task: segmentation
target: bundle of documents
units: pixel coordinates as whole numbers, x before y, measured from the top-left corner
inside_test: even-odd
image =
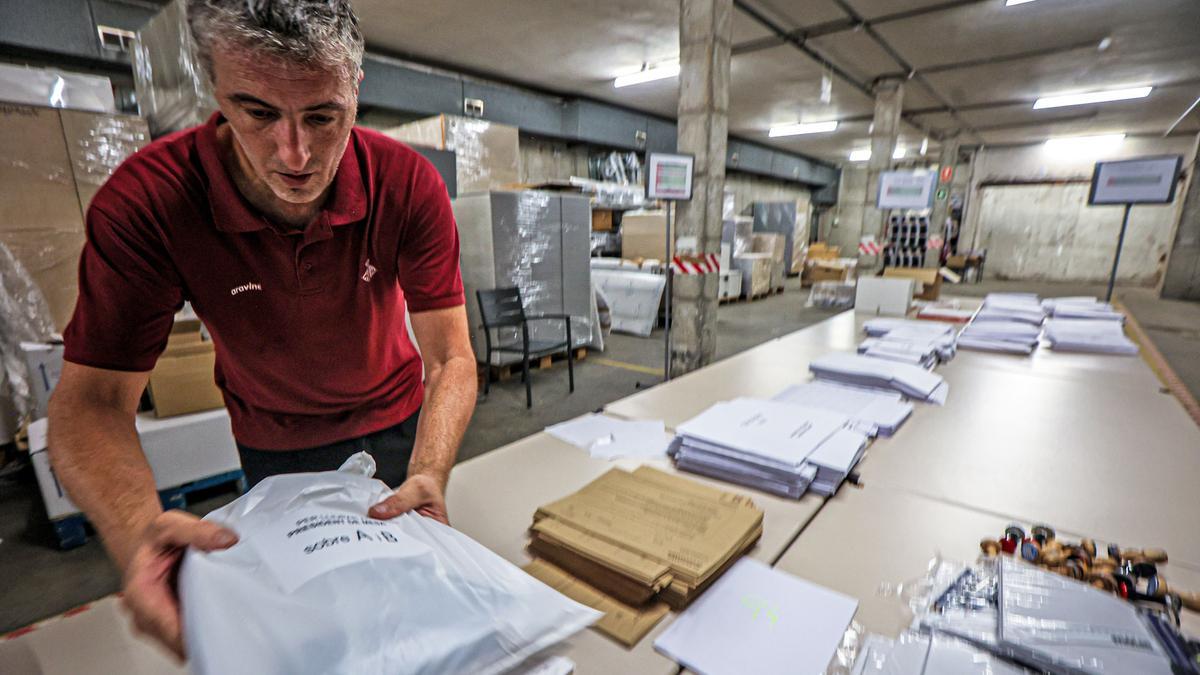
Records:
[[[1017,321],[1040,326],[1045,317],[1045,311],[1036,294],[1016,293],[991,293],[986,296],[983,305],[974,318],[973,322],[984,321]]]
[[[834,411],[849,416],[852,427],[870,436],[891,436],[912,413],[913,405],[896,392],[856,387],[830,382],[816,380],[802,384],[790,386],[774,396],[772,400],[784,403]]]
[[[777,570],[757,561],[745,559],[740,561],[698,602],[679,616],[655,642],[655,649],[693,672],[710,675],[823,673],[830,663],[858,606],[855,599]]]
[[[1138,354],[1138,346],[1125,336],[1122,322],[1105,319],[1067,319],[1055,318],[1047,321],[1045,327],[1045,335],[1052,348],[1058,351],[1069,351],[1131,355]]]
[[[976,313],[976,309],[966,309],[951,305],[935,304],[921,307],[917,313],[918,319],[932,321],[956,323],[965,323],[971,320]]]
[[[1040,326],[1021,321],[987,320],[981,321],[977,318],[965,327],[960,334],[957,344],[965,349],[1028,355],[1036,348],[1041,330]]]
[[[808,489],[827,495],[833,493],[861,458],[867,444],[867,434],[851,429],[853,421],[844,413],[774,401],[740,398],[717,404],[678,426],[674,455],[680,469],[745,485],[783,496],[798,498]]]
[[[1124,599],[1080,581],[1029,564],[1009,556],[1001,556],[957,572],[946,582],[953,565],[934,572],[932,605],[918,613],[918,624],[923,630],[960,639],[992,655],[1048,674],[1074,675],[1200,673],[1197,663],[1188,656],[1179,634],[1166,616],[1147,611]]]
[[[943,405],[950,388],[942,377],[921,367],[851,354],[834,352],[820,357],[810,363],[810,369],[818,379],[856,386],[885,389],[898,392],[910,398]]]
[[[665,457],[672,437],[666,433],[664,424],[661,420],[649,421],[626,421],[600,414],[589,414],[565,422],[546,427],[547,433],[566,442],[588,451],[592,457],[609,460],[628,457],[641,458]]]
[[[683,477],[646,467],[630,472],[614,468],[571,495],[537,509],[531,529],[530,553],[539,560],[525,570],[572,598],[607,612],[597,624],[598,629],[627,644],[636,643],[667,611],[662,603],[681,610],[756,543],[762,532],[762,512],[749,498],[709,487]]]
[[[869,337],[860,344],[858,350],[861,354],[931,368],[940,361],[944,362],[953,358],[956,348],[956,332],[953,327],[942,323],[885,318],[869,320],[863,325]]]
[[[1046,313],[1054,318],[1067,319],[1091,319],[1124,322],[1125,318],[1124,314],[1115,310],[1110,303],[1100,301],[1094,297],[1078,297],[1055,298],[1043,300],[1041,304]]]

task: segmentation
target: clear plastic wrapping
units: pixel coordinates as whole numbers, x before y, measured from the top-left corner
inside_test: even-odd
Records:
[[[36,68],[0,63],[0,97],[7,102],[107,113],[117,112],[110,78],[45,68]]]
[[[62,111],[62,121],[64,134],[67,139],[73,174],[81,205],[85,213],[93,195],[124,161],[150,142],[149,128],[145,120],[139,117],[124,115],[86,113],[71,111]]]
[[[722,242],[731,244],[732,250],[732,257],[738,257],[753,251],[753,219],[745,216],[734,216],[723,220]]]
[[[518,183],[520,179],[519,133],[516,127],[478,119],[446,115],[434,116],[382,131],[385,135],[405,143],[452,151],[456,157],[456,175],[459,195],[463,195],[508,187]]]
[[[855,279],[845,281],[814,281],[807,306],[811,307],[834,308],[848,308],[853,307],[855,302],[856,284]]]
[[[0,389],[0,397],[10,398],[18,416],[23,417],[31,412],[33,401],[25,363],[20,347],[21,342],[40,342],[48,339],[55,330],[49,307],[44,296],[22,263],[18,260],[4,243],[0,241],[0,353],[5,383]]]
[[[140,113],[149,121],[150,129],[156,137],[202,123],[217,107],[206,78],[196,58],[186,18],[186,3],[182,0],[176,0],[169,4],[138,31],[133,58],[134,81]]]

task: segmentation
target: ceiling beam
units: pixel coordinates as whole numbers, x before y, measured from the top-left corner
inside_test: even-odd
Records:
[[[1014,62],[1034,58],[1053,56],[1081,49],[1095,49],[1100,42],[1099,38],[1061,46],[1013,53],[990,57],[939,64],[924,67],[917,69],[920,73],[928,75],[983,66]],[[907,73],[886,74],[880,77],[906,75]]]

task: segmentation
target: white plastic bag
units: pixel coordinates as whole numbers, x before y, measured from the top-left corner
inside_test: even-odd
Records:
[[[566,598],[464,535],[436,521],[411,513],[386,522],[365,517],[368,508],[390,495],[388,487],[373,478],[374,461],[360,452],[336,472],[283,475],[268,478],[237,500],[206,517],[239,533],[240,542],[228,550],[210,553],[188,550],[179,577],[184,635],[194,674],[253,673],[257,675],[315,673],[394,674],[500,673],[593,623],[600,614]]]

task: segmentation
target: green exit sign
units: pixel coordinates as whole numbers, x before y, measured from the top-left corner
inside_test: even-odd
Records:
[[[936,201],[944,201],[947,197],[947,190],[944,188],[939,188],[936,193]]]

